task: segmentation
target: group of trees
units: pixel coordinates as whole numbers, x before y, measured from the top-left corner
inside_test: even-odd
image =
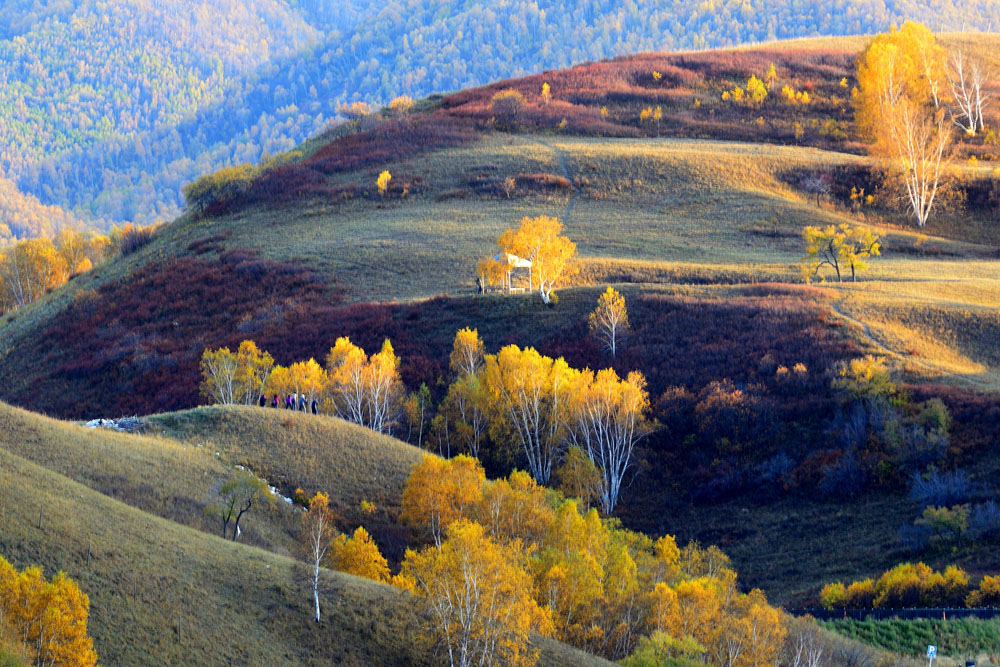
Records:
[[[88,270],[104,261],[118,250],[118,242],[122,237],[122,231],[116,228],[110,236],[76,231],[68,228],[61,230],[54,240],[42,237],[24,240],[0,251],[0,314],[30,304],[49,291],[66,283],[71,277]]]
[[[411,586],[425,598],[435,637],[445,646],[453,665],[486,664],[532,664],[535,656],[526,648],[528,631],[549,635],[594,654],[618,661],[634,651],[641,637],[659,632],[690,643],[694,657],[712,664],[751,665],[773,663],[787,633],[781,613],[770,607],[761,591],[740,594],[728,558],[714,546],[704,549],[694,543],[680,549],[670,535],[656,540],[621,528],[615,520],[601,519],[595,510],[581,511],[580,502],[540,486],[527,473],[515,472],[508,478],[490,482],[476,460],[461,456],[445,461],[428,455],[412,472],[403,492],[402,518],[433,537],[433,544],[421,550],[407,550],[399,583]]]
[[[494,354],[487,354],[476,330],[466,328],[457,332],[449,362],[455,378],[434,417],[429,419],[430,399],[427,390],[407,396],[399,375],[399,361],[388,339],[380,351],[369,356],[345,336],[338,339],[327,355],[325,369],[312,359],[285,367],[275,365],[270,353],[260,351],[253,341],[244,341],[234,354],[229,348],[205,349],[201,360],[202,394],[218,404],[258,405],[267,395],[304,395],[309,404],[316,399],[324,412],[390,435],[403,415],[420,431],[420,441],[426,426],[443,455],[461,451],[477,456],[488,439],[495,455],[522,459],[537,482],[548,484],[554,466],[568,447],[577,447],[592,461],[601,475],[597,494],[604,512],[612,513],[634,462],[636,445],[653,428],[647,416],[649,399],[644,376],[635,370],[622,379],[612,368],[597,371],[572,369],[563,359],[548,358],[535,350],[509,345]],[[621,296],[612,290],[604,295],[596,313],[611,309],[618,313],[613,335],[618,338],[627,316]]]
[[[483,285],[502,285],[510,279],[510,255],[531,261],[529,284],[536,288],[544,304],[551,304],[552,293],[555,288],[573,275],[577,270],[573,262],[577,246],[570,239],[562,234],[562,223],[556,218],[546,216],[524,217],[517,229],[509,228],[498,238],[497,245],[500,259],[490,258],[480,261],[477,267],[477,273]]]
[[[89,598],[74,581],[61,572],[48,581],[39,567],[29,567],[20,572],[0,555],[0,651],[7,642],[19,643],[31,664],[55,667],[93,667],[98,659],[91,639],[87,634],[87,623],[89,612]]]
[[[985,65],[959,48],[948,55],[925,26],[908,21],[901,28],[876,36],[859,57],[857,67],[857,87],[853,93],[858,130],[871,140],[871,153],[880,159],[886,184],[895,192],[914,217],[918,226],[925,225],[935,205],[949,187],[949,165],[953,140],[953,126],[957,125],[970,135],[983,128],[983,108],[988,100],[985,90],[987,78]]]
[[[636,444],[653,428],[647,417],[649,399],[644,376],[636,370],[623,378],[612,368],[596,371],[572,369],[562,358],[552,359],[532,349],[509,344],[494,354],[487,354],[476,330],[464,329],[456,334],[450,363],[455,378],[430,425],[432,441],[437,441],[443,454],[455,450],[478,456],[487,438],[494,457],[502,449],[522,460],[535,481],[548,485],[554,469],[568,447],[578,447],[593,463],[600,474],[596,495],[604,512],[612,513],[634,462]]]
[[[984,575],[977,589],[971,585],[969,576],[961,567],[949,566],[939,573],[921,562],[900,564],[882,574],[875,580],[870,578],[853,582],[846,586],[841,581],[823,586],[820,597],[822,605],[828,609],[854,609],[932,607],[992,607],[1000,604],[1000,576]]]
[[[381,433],[391,434],[397,423],[405,392],[399,376],[399,361],[388,338],[379,352],[368,355],[346,337],[340,337],[329,351],[324,368],[314,358],[287,366],[275,365],[273,357],[267,351],[261,351],[253,341],[243,341],[235,353],[227,347],[204,350],[200,365],[202,377],[201,394],[218,404],[259,405],[262,397],[273,395],[284,397],[294,395],[304,397],[308,405],[317,400],[322,411],[333,414]]]

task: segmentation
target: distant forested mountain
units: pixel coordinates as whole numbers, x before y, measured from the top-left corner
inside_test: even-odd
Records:
[[[872,32],[909,18],[924,21],[937,30],[981,30],[1000,25],[1000,1],[937,0],[892,2],[884,0],[837,0],[825,4],[788,0],[510,0],[502,2],[404,0],[375,3],[345,0],[6,0],[0,7],[0,174],[43,205],[59,207],[98,227],[121,221],[145,222],[173,217],[182,208],[181,188],[200,174],[291,148],[336,118],[338,104],[359,99],[381,104],[402,93],[418,97],[504,78],[637,51],[695,49],[802,36]],[[40,215],[20,217],[11,212],[25,208],[0,204],[0,220],[15,237],[52,233]]]

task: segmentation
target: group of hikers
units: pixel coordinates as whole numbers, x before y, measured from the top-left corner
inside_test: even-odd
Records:
[[[311,401],[311,405],[307,402],[307,398],[305,394],[300,394],[292,393],[281,400],[279,394],[274,394],[270,402],[272,408],[277,409],[283,405],[284,409],[305,412],[311,411],[313,415],[318,414],[318,403],[315,398]],[[259,404],[262,408],[267,407],[269,401],[266,395],[261,394]]]

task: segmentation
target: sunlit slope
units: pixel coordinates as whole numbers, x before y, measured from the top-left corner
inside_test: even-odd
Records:
[[[0,552],[19,568],[36,563],[51,573],[61,569],[77,580],[91,600],[90,631],[102,664],[139,665],[273,664],[294,665],[344,664],[349,665],[435,664],[415,634],[418,623],[412,598],[394,588],[334,572],[324,573],[323,621],[311,622],[311,599],[294,561],[263,550],[234,543],[144,513],[0,449]],[[555,642],[538,640],[544,665],[605,664]]]

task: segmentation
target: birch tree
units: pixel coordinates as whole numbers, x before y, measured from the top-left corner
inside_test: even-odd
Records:
[[[950,93],[954,101],[953,120],[967,135],[974,135],[984,128],[983,109],[991,96],[985,91],[988,80],[986,68],[978,59],[967,57],[960,47],[951,53],[946,71],[946,76]]]
[[[466,327],[458,331],[453,342],[453,348],[449,358],[450,369],[458,375],[472,375],[478,372],[484,362],[484,345],[478,334],[478,330]]]
[[[649,403],[645,377],[635,370],[622,380],[613,369],[604,369],[595,374],[585,370],[577,380],[577,386],[572,396],[569,434],[573,444],[582,448],[602,473],[600,496],[602,509],[607,515],[612,512],[617,504],[626,476],[633,464],[635,446],[651,429],[645,416]]]
[[[239,394],[238,387],[238,382],[240,367],[237,355],[231,352],[227,346],[216,350],[206,349],[203,353],[200,364],[200,368],[203,379],[200,388],[201,394],[219,405],[232,405]]]
[[[920,227],[925,225],[932,210],[947,169],[951,139],[951,124],[942,105],[940,83],[944,78],[943,58],[929,30],[920,24],[906,22],[901,29],[877,36],[858,59],[858,90],[855,96],[856,118],[860,129],[872,138],[872,153],[882,160],[888,183],[897,187]]]
[[[630,328],[626,305],[624,297],[613,288],[609,286],[599,299],[595,311],[590,314],[589,321],[590,332],[600,341],[604,350],[610,353],[612,358],[616,357],[617,350],[621,345],[624,336]]]
[[[498,241],[498,246],[502,252],[516,255],[532,262],[532,279],[538,287],[540,297],[545,304],[550,304],[552,291],[575,273],[576,268],[572,261],[576,251],[576,245],[567,237],[562,235],[562,223],[556,218],[545,216],[539,216],[534,218],[527,217],[523,218],[517,230],[509,228],[502,234]]]
[[[247,340],[241,343],[236,353],[237,361],[237,372],[235,380],[240,395],[238,400],[245,405],[257,405],[261,396],[265,389],[269,378],[274,366],[274,359],[268,352],[260,350],[253,341]]]
[[[303,555],[311,570],[310,576],[314,605],[314,621],[319,622],[321,613],[319,600],[320,580],[320,571],[325,559],[334,535],[333,514],[329,507],[329,499],[328,495],[318,491],[315,496],[309,501],[308,511],[303,515],[300,539],[300,545]]]
[[[529,632],[534,629],[545,630],[545,614],[532,597],[533,582],[527,570],[525,556],[519,546],[504,546],[489,538],[480,524],[460,519],[449,527],[447,538],[440,547],[429,547],[420,552],[408,550],[403,565],[403,573],[412,577],[426,602],[432,636],[444,650],[452,667],[471,667],[475,665],[533,665],[537,659],[537,652],[529,648]]]
[[[405,393],[399,374],[399,360],[396,356],[389,340],[385,340],[380,351],[368,357],[363,349],[355,345],[346,336],[337,340],[327,357],[327,386],[330,403],[337,414],[345,419],[367,427],[377,432],[391,435],[401,409]]]
[[[0,254],[0,305],[5,309],[15,309],[28,305],[64,282],[69,275],[64,258],[59,254],[50,240],[39,238],[20,242]]]
[[[553,464],[560,454],[566,426],[568,401],[574,373],[562,358],[555,360],[542,355],[532,348],[521,349],[513,344],[502,349],[495,355],[486,355],[483,379],[491,406],[490,431],[495,443],[511,437],[521,446],[529,471],[538,483],[548,484]]]

